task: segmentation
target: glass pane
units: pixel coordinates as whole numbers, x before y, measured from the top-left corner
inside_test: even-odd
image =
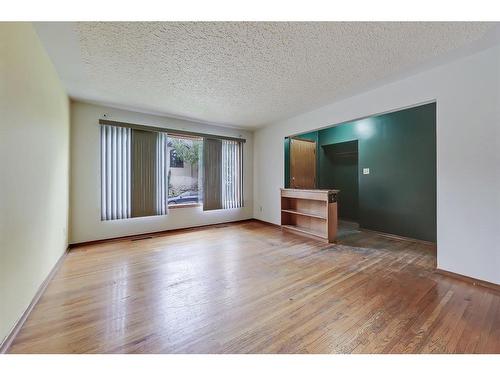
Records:
[[[168,202],[169,206],[173,206],[187,204],[196,204],[200,202],[199,188],[201,184],[199,178],[200,155],[202,144],[202,139],[198,138],[186,138],[174,136],[169,136],[168,149],[170,156],[170,164],[168,180],[169,181],[168,190]]]

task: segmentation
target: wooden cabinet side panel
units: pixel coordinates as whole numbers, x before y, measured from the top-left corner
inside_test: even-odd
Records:
[[[337,211],[338,207],[336,202],[334,203],[329,203],[328,206],[328,218],[327,222],[328,228],[328,241],[330,242],[334,242],[337,233],[338,221]]]

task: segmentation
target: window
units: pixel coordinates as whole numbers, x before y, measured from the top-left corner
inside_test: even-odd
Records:
[[[243,207],[243,140],[228,140],[210,136],[197,137],[195,136],[168,134],[160,129],[141,126],[130,125],[101,120],[101,220],[113,220],[156,215],[166,215],[169,207],[197,204],[203,203],[203,210],[227,209]]]
[[[199,195],[200,189],[201,171],[199,167],[200,155],[202,147],[202,138],[186,137],[173,135],[169,135],[168,145],[170,156],[170,165],[168,191],[168,206],[174,206],[198,204],[201,200]]]
[[[170,149],[170,167],[173,168],[184,168],[184,162],[177,154],[176,150],[174,149]]]

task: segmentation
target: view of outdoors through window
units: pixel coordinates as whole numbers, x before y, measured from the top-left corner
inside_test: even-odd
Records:
[[[199,189],[200,183],[200,174],[201,170],[199,163],[202,147],[202,139],[198,138],[177,137],[169,135],[168,144],[168,150],[170,157],[170,166],[168,178],[168,205],[196,204],[200,202]]]

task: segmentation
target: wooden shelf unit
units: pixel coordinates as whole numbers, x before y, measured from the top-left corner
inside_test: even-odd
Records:
[[[328,242],[334,242],[337,230],[337,195],[340,190],[321,190],[299,189],[285,189],[281,188],[281,223],[282,229],[296,232],[324,240]]]

